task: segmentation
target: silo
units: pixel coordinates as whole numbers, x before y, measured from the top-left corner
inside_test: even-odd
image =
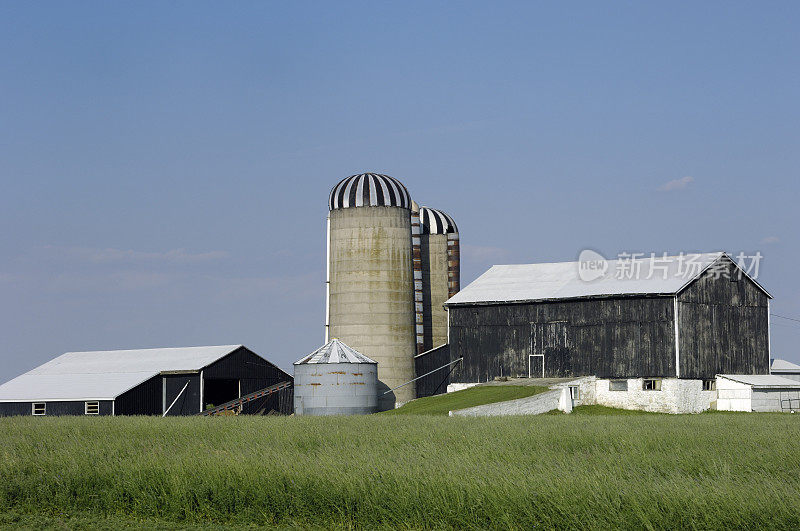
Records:
[[[448,342],[448,321],[447,312],[443,307],[444,302],[460,290],[460,263],[459,236],[457,227],[452,217],[442,211],[422,206],[420,210],[421,240],[420,245],[422,268],[423,312],[423,349],[426,351]]]
[[[337,339],[333,339],[309,355],[294,363],[294,409],[296,415],[354,415],[375,413],[377,408],[377,363]]]
[[[411,199],[407,190],[398,180],[383,174],[366,173],[346,177],[332,189],[329,199],[328,234],[328,266],[326,338],[337,337],[358,351],[367,352],[378,362],[379,410],[386,410],[415,398],[415,385],[406,385],[389,394],[384,392],[414,379],[415,331],[415,318],[411,239]]]

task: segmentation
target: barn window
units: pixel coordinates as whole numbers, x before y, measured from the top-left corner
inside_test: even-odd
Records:
[[[99,402],[95,401],[93,402],[85,402],[85,414],[88,415],[99,415]]]
[[[609,380],[609,391],[628,391],[628,384],[627,380]]]
[[[704,391],[712,391],[716,390],[716,383],[715,379],[706,379],[708,380],[703,380],[702,385],[703,392]]]
[[[661,379],[643,379],[643,390],[650,391],[661,391]]]
[[[46,414],[46,403],[33,403],[32,406],[32,415],[39,416],[47,415]]]
[[[571,399],[575,400],[579,400],[580,398],[580,390],[579,386],[569,386],[570,394]]]

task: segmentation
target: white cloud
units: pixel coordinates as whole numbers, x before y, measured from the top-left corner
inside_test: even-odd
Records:
[[[694,178],[690,176],[686,176],[679,179],[675,179],[667,182],[660,186],[657,190],[662,192],[666,192],[684,189],[691,183],[694,181]]]
[[[223,251],[211,251],[195,253],[189,252],[182,248],[174,249],[163,252],[152,252],[111,248],[44,246],[43,250],[76,259],[98,264],[127,263],[154,263],[189,264],[213,261],[227,257],[227,253]]]
[[[109,273],[98,274],[78,273],[64,273],[53,276],[42,276],[30,277],[28,281],[35,284],[37,289],[41,289],[47,292],[77,294],[85,294],[131,292],[158,288],[162,288],[170,283],[170,276],[161,273],[132,271],[117,271]]]
[[[462,245],[460,248],[460,252],[463,258],[477,262],[488,261],[495,263],[499,263],[498,260],[502,261],[508,258],[511,252],[503,248],[488,246]]]
[[[763,238],[761,241],[762,244],[770,244],[777,243],[781,240],[776,236],[770,236]]]
[[[207,276],[203,281],[206,286],[220,297],[228,299],[278,297],[291,297],[296,300],[305,300],[323,296],[325,287],[323,271],[314,272],[281,276],[243,277],[215,277]]]

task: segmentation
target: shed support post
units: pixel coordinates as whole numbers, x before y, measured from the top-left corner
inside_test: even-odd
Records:
[[[200,390],[199,394],[200,396],[199,411],[201,412],[203,411],[204,397],[204,383],[203,372],[201,369],[200,374]]]

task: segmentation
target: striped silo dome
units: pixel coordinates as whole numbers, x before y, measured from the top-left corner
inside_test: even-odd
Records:
[[[439,210],[423,206],[420,209],[420,222],[423,234],[445,234],[458,232],[457,226],[451,216]]]
[[[354,207],[371,206],[383,206],[411,208],[411,198],[409,192],[401,182],[394,178],[387,175],[372,173],[364,173],[350,176],[339,182],[331,191],[329,199],[329,210]]]

